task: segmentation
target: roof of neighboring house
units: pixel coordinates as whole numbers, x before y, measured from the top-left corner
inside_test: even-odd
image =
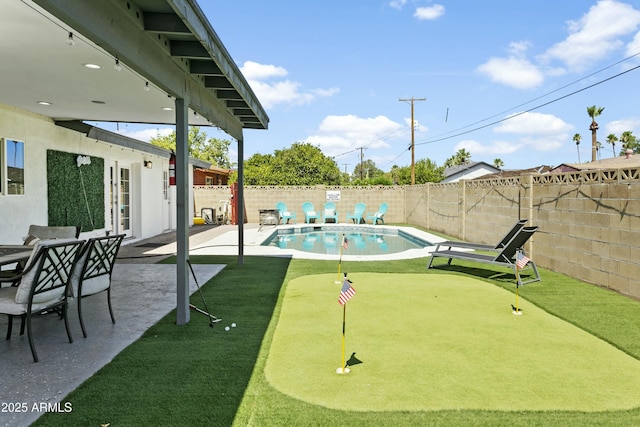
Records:
[[[484,168],[495,172],[499,172],[501,170],[492,165],[485,162],[472,162],[467,164],[449,167],[444,170],[445,179],[448,180],[454,179],[457,174],[461,177],[468,173]]]
[[[499,178],[507,178],[520,176],[524,174],[542,174],[547,173],[551,170],[551,166],[541,165],[535,167],[524,169],[505,170],[501,170],[495,173],[476,178],[476,179]]]
[[[621,156],[598,160],[594,162],[582,163],[563,163],[557,166],[549,172],[553,173],[563,172],[572,170],[576,171],[599,169],[614,169],[630,167],[640,167],[640,155],[636,154],[632,154],[628,156]]]

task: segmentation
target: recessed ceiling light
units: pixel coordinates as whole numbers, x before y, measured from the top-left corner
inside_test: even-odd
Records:
[[[83,64],[84,67],[90,69],[101,69],[102,67],[100,65],[91,63],[87,63]]]
[[[37,104],[45,106],[49,106],[53,104],[52,103],[48,101],[38,101]]]
[[[169,107],[162,107],[162,110],[167,111],[173,111],[173,108]]]

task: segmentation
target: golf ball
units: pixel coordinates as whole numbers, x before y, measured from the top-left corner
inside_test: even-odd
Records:
[[[225,331],[229,331],[230,329],[229,325],[228,327],[227,325],[225,328]]]
[[[233,328],[237,327],[236,326],[236,323],[232,323],[231,326]]]

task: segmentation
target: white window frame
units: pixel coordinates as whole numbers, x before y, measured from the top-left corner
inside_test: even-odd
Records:
[[[22,140],[14,138],[2,137],[4,138],[0,138],[0,195],[7,196],[24,196],[26,193],[26,182],[22,183],[22,193],[9,193],[9,178],[8,173],[9,169],[8,150],[9,143],[18,143],[22,144],[22,157],[23,181],[26,181],[26,166],[25,151],[26,143]]]

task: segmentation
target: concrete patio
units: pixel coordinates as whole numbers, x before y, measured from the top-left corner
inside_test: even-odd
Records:
[[[74,343],[68,342],[63,322],[54,315],[44,315],[34,320],[34,341],[40,360],[37,364],[33,362],[27,335],[19,336],[20,322],[15,320],[11,340],[5,341],[7,316],[0,316],[2,379],[0,386],[0,426],[26,426],[35,421],[43,413],[38,408],[56,408],[56,403],[63,401],[57,409],[65,411],[64,397],[109,362],[120,352],[136,340],[150,327],[176,307],[176,265],[153,264],[175,253],[175,233],[168,233],[142,241],[132,241],[122,246],[114,271],[112,281],[112,301],[116,322],[112,325],[108,310],[106,293],[96,295],[83,300],[83,311],[88,337],[83,338],[78,319],[77,307],[72,300],[69,309],[69,321]],[[223,269],[225,265],[208,265],[194,264],[193,268],[199,284],[203,285]],[[190,241],[191,246],[210,239],[223,230],[210,226],[192,227]],[[192,321],[203,320],[203,327],[208,327],[206,321],[201,315],[192,314]],[[190,283],[190,293],[198,290],[192,277]],[[156,250],[156,254],[148,254],[150,249]]]

